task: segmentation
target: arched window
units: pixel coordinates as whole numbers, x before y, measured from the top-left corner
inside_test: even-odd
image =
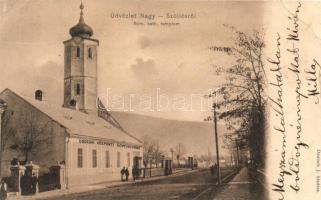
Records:
[[[77,47],[76,57],[78,57],[79,59],[80,55],[80,47]]]
[[[88,58],[92,58],[93,57],[92,53],[92,49],[90,47],[88,50]]]
[[[70,106],[74,106],[72,107],[76,106],[76,100],[73,99],[69,102]]]
[[[35,99],[39,101],[42,101],[43,93],[41,90],[36,90],[35,93]]]

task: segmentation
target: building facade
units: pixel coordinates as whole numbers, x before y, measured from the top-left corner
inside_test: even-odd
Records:
[[[83,14],[83,5],[81,5],[81,11],[79,23],[70,29],[71,39],[64,42],[65,62],[64,71],[64,95],[63,106],[54,105],[44,97],[42,90],[36,90],[34,98],[20,95],[11,90],[7,89],[0,93],[0,100],[6,103],[6,109],[3,114],[1,122],[1,176],[9,176],[11,160],[15,158],[21,161],[31,161],[40,166],[40,175],[48,173],[50,167],[59,163],[66,166],[66,179],[67,187],[79,185],[96,183],[120,179],[120,171],[122,167],[128,167],[130,171],[133,166],[140,166],[143,153],[141,141],[125,131],[107,111],[97,97],[97,62],[99,41],[91,38],[93,31],[84,21]]]

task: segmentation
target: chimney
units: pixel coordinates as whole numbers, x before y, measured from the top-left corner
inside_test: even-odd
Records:
[[[43,92],[40,90],[36,90],[35,93],[35,99],[39,101],[42,101],[43,99]]]

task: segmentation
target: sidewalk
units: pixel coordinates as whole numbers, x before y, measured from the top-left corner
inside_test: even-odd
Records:
[[[63,190],[55,190],[44,192],[38,193],[37,195],[23,196],[18,196],[12,193],[9,193],[8,198],[7,200],[31,200],[42,199],[67,195],[72,194],[87,192],[96,190],[105,189],[103,188],[118,187],[124,185],[131,185],[143,182],[146,182],[156,180],[164,179],[168,177],[172,177],[179,176],[184,174],[193,173],[199,171],[198,169],[193,170],[189,169],[178,169],[174,171],[172,175],[166,176],[159,176],[148,178],[147,178],[134,182],[131,180],[127,182],[117,181],[113,181],[96,184],[92,185],[82,186],[72,188]]]
[[[213,200],[262,200],[266,199],[264,196],[264,190],[262,185],[256,181],[251,179],[247,168],[242,168],[240,172],[235,176],[233,180],[228,183],[226,188],[217,195]]]

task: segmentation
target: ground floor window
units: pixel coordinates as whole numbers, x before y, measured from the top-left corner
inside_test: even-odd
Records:
[[[121,156],[120,152],[117,152],[117,168],[120,168],[121,167],[121,163],[120,162]]]
[[[92,166],[93,168],[97,168],[97,150],[92,150]]]
[[[82,168],[83,166],[83,149],[82,148],[78,148],[77,155],[77,166],[78,168]]]
[[[106,151],[106,168],[110,168],[111,167],[110,164],[110,152],[108,151]]]

